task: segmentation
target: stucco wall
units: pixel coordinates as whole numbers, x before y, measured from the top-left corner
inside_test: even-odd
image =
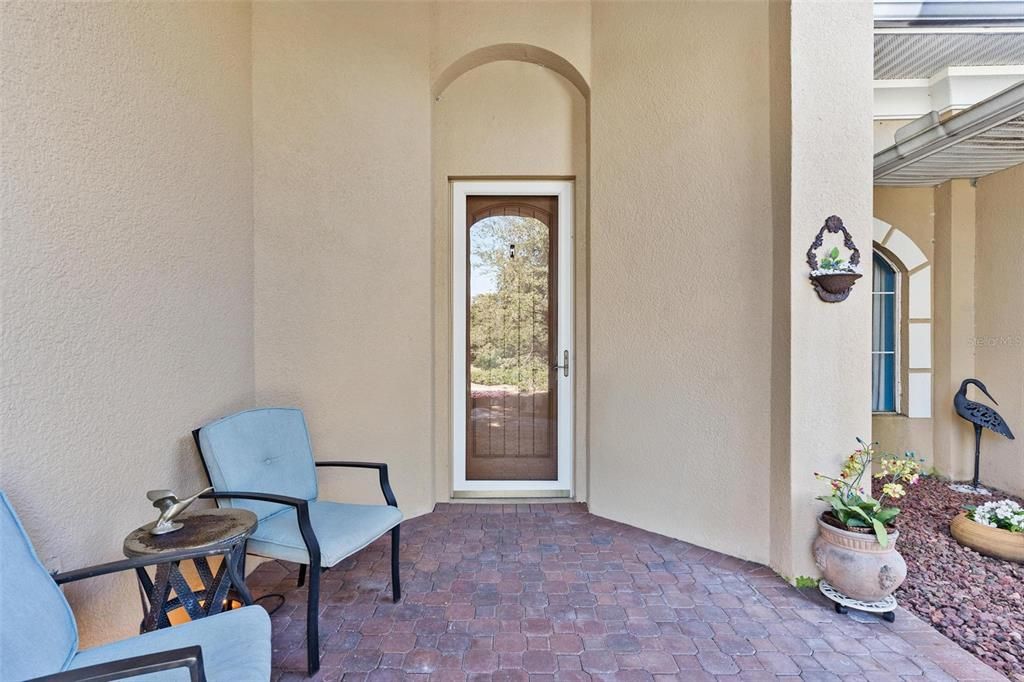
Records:
[[[2,4],[2,243],[2,405],[0,409],[1,480],[47,567],[67,569],[118,559],[124,534],[155,516],[145,491],[165,487],[188,493],[206,482],[188,432],[208,419],[249,403],[253,392],[250,11],[248,3],[6,3]],[[133,574],[91,580],[67,590],[87,645],[138,633],[139,604]]]
[[[586,367],[587,137],[587,101],[572,83],[548,68],[523,62],[498,61],[471,69],[448,86],[434,102],[432,112],[432,178],[434,197],[435,298],[436,316],[435,400],[437,442],[435,494],[438,500],[447,500],[451,492],[451,373],[451,263],[450,176],[575,176],[575,352],[573,367]],[[577,369],[574,374],[576,419],[574,457],[575,498],[586,501],[587,462],[586,437],[586,373]]]
[[[298,405],[306,410],[316,456],[322,459],[362,459],[388,462],[399,505],[408,516],[432,509],[432,349],[429,30],[429,3],[256,3],[253,8],[253,112],[255,223],[255,350],[257,403]],[[321,472],[324,498],[377,502],[381,498],[373,473]]]
[[[1024,268],[1024,164],[981,179],[977,182],[976,216],[975,328],[975,353],[976,373],[999,403],[997,408],[1017,437],[1013,442],[990,432],[983,433],[981,475],[985,483],[1018,494],[1024,494],[1024,290],[1021,273]],[[970,395],[982,402],[988,401],[971,387]]]
[[[934,296],[935,320],[934,345],[935,367],[933,435],[935,469],[941,474],[959,480],[970,479],[973,469],[973,438],[971,429],[954,411],[953,398],[962,380],[976,375],[974,347],[971,343],[975,331],[976,213],[976,191],[968,179],[956,179],[935,187]]]
[[[769,392],[771,339],[771,260],[767,3],[595,3],[593,10],[593,89],[591,103],[591,221],[590,506],[597,514],[762,562],[768,559]]]
[[[792,83],[788,112],[781,106],[772,109],[772,151],[783,145],[789,172],[773,175],[774,232],[777,248],[787,248],[788,258],[775,258],[776,295],[772,302],[775,325],[788,325],[788,345],[773,348],[773,358],[789,353],[773,372],[773,429],[772,439],[771,490],[772,567],[789,577],[818,575],[810,546],[817,532],[816,515],[828,506],[813,500],[824,488],[813,476],[814,471],[834,471],[856,445],[856,437],[870,438],[870,341],[871,291],[858,283],[845,301],[835,304],[821,301],[808,280],[806,250],[829,215],[839,215],[860,248],[866,252],[874,228],[871,213],[871,3],[823,3],[812,0],[797,0],[772,6],[772,75]],[[837,108],[829,96],[837,82],[848,84],[842,107]],[[788,5],[789,31],[776,31]],[[838,235],[826,235],[824,245],[843,243]],[[788,50],[788,70],[784,58],[774,54]],[[777,206],[781,202],[788,204],[788,214]]]
[[[900,454],[907,450],[913,450],[931,466],[933,449],[932,418],[908,418],[909,374],[909,348],[910,292],[911,284],[909,276],[904,272],[900,284],[900,387],[898,414],[874,414],[872,418],[873,438],[883,450]],[[904,235],[912,244],[907,246],[903,241],[894,242],[883,248],[883,253],[888,257],[894,256],[898,259],[901,253],[920,250],[929,264],[933,262],[934,217],[935,212],[933,187],[912,188],[875,186],[873,196],[873,215]],[[931,271],[921,271],[928,282],[923,283],[931,300],[934,289],[930,284]],[[876,230],[875,245],[887,237]],[[899,267],[906,267],[906,263],[899,262]],[[922,286],[916,280],[912,286]],[[931,312],[924,317],[931,318]]]
[[[479,49],[502,44],[525,44],[549,50],[562,57],[575,67],[586,80],[590,79],[591,45],[591,3],[587,1],[570,1],[548,0],[537,2],[498,0],[486,2],[446,1],[433,3],[431,22],[431,81],[435,83],[446,68],[469,53]]]

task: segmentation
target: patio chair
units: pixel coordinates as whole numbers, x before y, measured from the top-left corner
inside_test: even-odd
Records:
[[[246,607],[108,644],[79,651],[76,622],[59,585],[145,566],[216,554],[216,549],[123,560],[50,575],[39,560],[30,541],[6,496],[0,491],[0,677],[1,682],[16,682],[28,679],[50,682],[123,679],[142,675],[155,682],[214,682],[269,681],[271,672],[270,620],[264,608],[257,606]]]
[[[206,495],[224,506],[248,508],[257,515],[260,523],[248,543],[248,553],[300,564],[299,586],[303,585],[308,571],[307,626],[307,665],[310,676],[319,669],[319,591],[321,570],[329,569],[390,531],[392,595],[396,603],[401,597],[399,566],[400,525],[403,518],[390,485],[387,464],[355,461],[314,461],[304,414],[296,408],[263,408],[245,411],[226,417],[192,432],[214,492]],[[358,505],[323,501],[318,498],[317,467],[340,467],[376,469],[386,505]]]

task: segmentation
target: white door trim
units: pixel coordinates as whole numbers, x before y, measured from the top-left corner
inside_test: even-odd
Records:
[[[573,283],[574,183],[570,180],[476,180],[452,182],[452,449],[453,493],[496,493],[567,491],[567,496],[572,496],[573,428],[574,421],[572,400],[575,371],[575,357],[573,345]],[[569,377],[559,370],[557,377],[558,479],[551,481],[466,480],[466,343],[466,253],[467,245],[466,198],[471,195],[558,196],[558,305],[557,354],[560,363],[563,350],[569,351]]]

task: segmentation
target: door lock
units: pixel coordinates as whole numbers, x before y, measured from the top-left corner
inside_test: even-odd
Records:
[[[556,364],[551,367],[554,369],[563,369],[563,376],[568,377],[569,375],[569,351],[564,349],[563,354],[563,361],[562,365]]]

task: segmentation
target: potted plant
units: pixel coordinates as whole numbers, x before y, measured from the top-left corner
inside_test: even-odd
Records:
[[[839,247],[833,247],[819,262],[817,267],[810,274],[810,279],[823,290],[829,294],[837,296],[841,295],[845,298],[854,284],[862,275],[850,264],[840,257]]]
[[[831,508],[818,517],[819,534],[813,545],[815,560],[826,581],[847,597],[867,602],[879,602],[897,589],[906,577],[906,564],[895,548],[899,535],[893,524],[901,509],[886,503],[906,496],[907,487],[917,482],[921,468],[918,460],[911,451],[900,457],[881,453],[858,438],[861,447],[845,459],[838,478],[816,473],[815,478],[829,482],[830,493],[815,498],[829,503]],[[871,468],[882,493],[877,500],[865,489],[869,485]]]
[[[968,506],[950,522],[950,532],[959,543],[987,556],[1009,561],[1024,563],[1024,507],[1012,500],[1006,499],[998,501],[991,501],[978,506]]]

